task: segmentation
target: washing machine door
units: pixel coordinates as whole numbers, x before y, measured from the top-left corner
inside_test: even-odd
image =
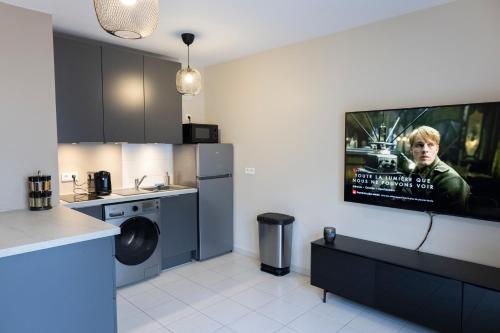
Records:
[[[115,258],[121,263],[125,265],[137,265],[147,260],[153,253],[158,245],[159,235],[159,231],[156,223],[145,217],[138,216],[129,219],[125,221],[120,225],[121,233],[120,235],[115,236]]]

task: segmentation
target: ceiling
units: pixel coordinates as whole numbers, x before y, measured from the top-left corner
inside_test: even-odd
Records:
[[[197,36],[191,48],[191,64],[196,67],[204,67],[208,65],[225,62],[263,51],[348,29],[453,1],[451,0],[210,0],[160,0],[160,18],[157,30],[150,36],[141,40],[123,40],[105,33],[97,22],[92,0],[3,0],[7,3],[52,14],[54,30],[164,55],[182,61],[186,61],[186,48],[179,37],[182,32],[192,32]]]

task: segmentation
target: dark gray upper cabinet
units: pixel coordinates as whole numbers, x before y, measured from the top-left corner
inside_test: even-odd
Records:
[[[89,142],[103,142],[102,85],[101,68],[101,47],[97,45],[58,36],[54,36],[54,51],[57,119],[58,143]]]
[[[144,56],[144,82],[145,104],[145,141],[148,143],[165,143],[178,144],[182,143],[182,101],[181,96],[176,90],[176,86],[175,79],[177,71],[181,68],[180,63],[172,62],[149,56]]]
[[[162,259],[162,269],[168,268],[191,260],[192,256],[196,250],[197,246],[197,193],[189,193],[180,195],[161,198],[161,237]]]
[[[143,70],[143,56],[138,53],[128,51],[114,47],[102,46],[103,97],[104,119],[104,142],[119,142],[144,143],[144,105]]]

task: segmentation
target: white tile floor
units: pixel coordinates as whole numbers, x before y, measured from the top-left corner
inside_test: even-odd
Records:
[[[212,332],[265,333],[269,332],[292,333],[304,333],[339,332],[344,333],[385,332],[423,333],[432,331],[402,320],[328,293],[327,303],[322,303],[322,290],[311,286],[307,276],[291,273],[283,277],[275,277],[259,270],[259,263],[254,259],[236,253],[232,253],[214,259],[202,262],[192,262],[164,272],[156,278],[127,287],[119,289],[117,299],[119,332],[162,333],[204,333]]]

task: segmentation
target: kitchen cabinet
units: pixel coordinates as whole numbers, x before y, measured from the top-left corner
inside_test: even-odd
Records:
[[[500,322],[498,318],[500,317],[500,292],[464,283],[463,292],[464,301],[463,308],[463,321],[462,325],[464,333],[491,332],[500,332]]]
[[[58,143],[91,142],[169,143],[173,144],[182,143],[182,100],[176,89],[175,82],[176,71],[180,69],[180,64],[137,51],[63,35],[55,34],[54,41]]]
[[[77,211],[85,214],[100,220],[103,220],[103,210],[101,205],[97,205],[99,206],[84,207],[80,208],[72,208]]]
[[[101,71],[101,49],[98,45],[55,35],[54,41],[55,80],[56,92],[57,127],[58,143],[88,142],[103,142],[102,80]]]
[[[1,315],[0,332],[18,333],[33,332],[68,332],[77,333],[100,332],[117,332],[117,326],[114,251],[114,237],[106,237],[0,258],[0,311]]]
[[[177,92],[176,87],[175,79],[177,71],[181,68],[180,64],[153,57],[144,55],[144,77],[145,111],[145,141],[149,143],[161,143],[182,144],[182,102],[181,95]]]
[[[196,251],[197,243],[197,193],[189,193],[180,195],[161,198],[161,228],[162,266],[162,270],[171,267],[190,261],[194,256]]]
[[[108,46],[102,46],[103,95],[104,127],[104,142],[119,142],[144,143],[144,100],[143,77],[143,57],[141,54],[119,48]]]

